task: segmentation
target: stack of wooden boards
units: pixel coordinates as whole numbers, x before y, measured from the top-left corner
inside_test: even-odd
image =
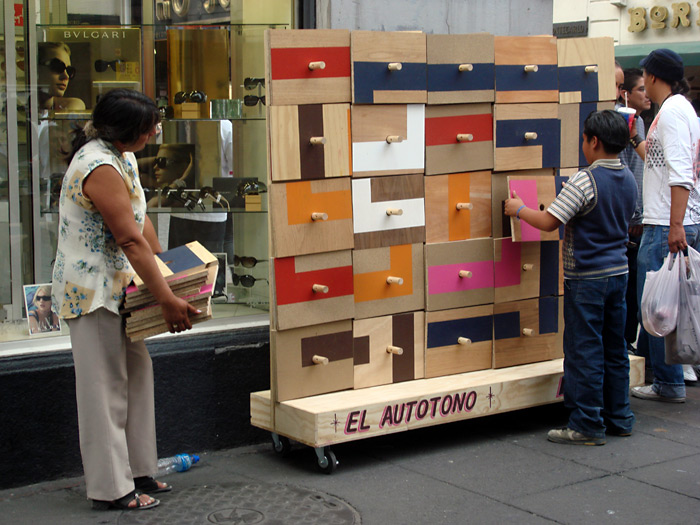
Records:
[[[175,295],[183,299],[202,312],[189,318],[193,325],[211,318],[211,298],[218,269],[218,259],[204,248],[199,242],[195,241],[155,255],[155,260],[163,276]],[[126,297],[122,311],[126,319],[126,332],[132,341],[142,340],[147,337],[170,331],[163,317],[162,309],[138,275],[126,291]]]

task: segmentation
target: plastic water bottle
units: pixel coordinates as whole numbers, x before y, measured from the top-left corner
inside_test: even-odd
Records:
[[[182,454],[178,454],[172,457],[159,459],[157,464],[158,470],[158,476],[162,476],[170,474],[174,472],[183,472],[189,470],[193,464],[197,463],[200,459],[198,455]]]

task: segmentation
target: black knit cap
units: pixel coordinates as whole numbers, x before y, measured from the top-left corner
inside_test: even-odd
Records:
[[[640,61],[640,65],[646,72],[655,76],[671,84],[681,80],[684,76],[684,70],[683,59],[675,52],[669,49],[662,49],[653,50],[647,57]]]

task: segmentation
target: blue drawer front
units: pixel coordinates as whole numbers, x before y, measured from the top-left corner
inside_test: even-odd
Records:
[[[558,167],[560,163],[560,121],[556,119],[524,119],[522,120],[499,120],[496,125],[496,148],[532,146],[542,146],[542,167]],[[532,131],[537,132],[538,138],[533,140],[525,140],[524,133]]]
[[[579,146],[579,166],[588,166],[588,162],[585,157],[582,150],[583,139],[582,134],[584,127],[584,123],[589,114],[598,110],[598,106],[597,103],[583,103],[579,105],[579,132],[578,136]]]
[[[494,314],[494,336],[495,340],[516,338],[520,337],[520,312],[516,311],[517,312],[511,312],[500,314]]]
[[[581,92],[581,102],[585,102],[598,101],[599,89],[598,76],[597,72],[585,73],[585,66],[569,66],[565,67],[559,67],[559,92]]]
[[[540,289],[539,294],[541,297],[548,296],[554,296],[558,295],[559,285],[559,241],[540,241]]]
[[[402,63],[401,71],[389,71],[385,62],[353,62],[355,103],[374,103],[373,94],[374,90],[389,91],[425,91],[427,87],[427,69],[425,63]]]
[[[559,299],[556,297],[544,297],[539,299],[539,335],[554,333],[557,333],[559,328],[559,316],[558,309]]]
[[[458,69],[459,64],[428,64],[428,91],[436,92],[445,91],[460,91],[493,90],[495,85],[495,66],[491,63],[485,63],[483,64],[473,64],[473,70],[468,72],[460,72]]]
[[[496,86],[496,91],[543,91],[558,90],[557,65],[538,65],[538,71],[533,73],[528,73],[524,71],[524,65],[497,65],[495,68]]]
[[[478,317],[428,323],[427,348],[432,348],[448,346],[457,344],[458,337],[468,337],[473,342],[490,341],[492,338],[493,320],[492,316],[482,316]]]

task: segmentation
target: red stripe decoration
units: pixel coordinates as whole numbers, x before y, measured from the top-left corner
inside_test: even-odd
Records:
[[[277,302],[278,306],[351,295],[354,293],[353,282],[353,271],[352,266],[347,266],[297,273],[295,267],[295,257],[290,257],[275,259],[274,265]],[[328,293],[314,292],[312,288],[314,284],[328,285]]]
[[[426,146],[432,146],[452,144],[458,144],[456,137],[460,133],[473,135],[473,142],[488,141],[493,141],[493,121],[492,116],[489,112],[488,114],[466,115],[443,117],[426,118],[425,127]]]
[[[350,47],[313,47],[311,48],[275,48],[271,50],[271,80],[303,79],[345,77],[351,77]],[[309,70],[308,64],[315,61],[322,61],[326,64],[325,69]]]

